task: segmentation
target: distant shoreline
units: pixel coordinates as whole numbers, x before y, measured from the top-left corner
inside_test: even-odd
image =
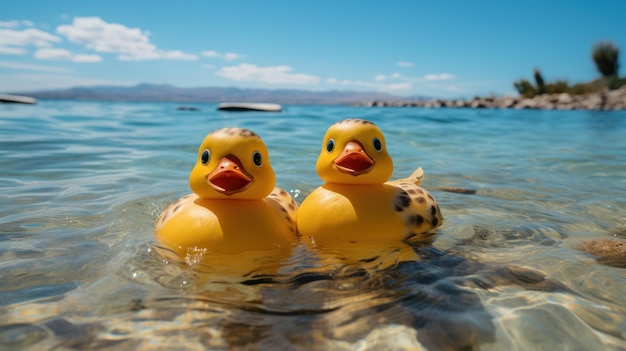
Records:
[[[309,105],[348,105],[365,101],[400,101],[402,97],[380,92],[337,91],[312,91],[292,89],[280,89],[276,90],[264,89],[246,89],[231,87],[202,87],[184,88],[171,85],[140,84],[135,86],[102,86],[80,87],[52,90],[13,92],[16,94],[29,96],[42,100],[49,99],[111,101],[156,102],[205,103],[244,102],[290,104]],[[419,96],[409,98],[417,100],[424,98]]]
[[[626,85],[616,90],[608,90],[580,95],[574,95],[567,93],[537,95],[530,99],[517,96],[489,97],[476,97],[472,99],[436,99],[419,96],[404,98],[388,94],[368,92],[332,91],[272,90],[204,87],[206,88],[180,88],[169,85],[159,85],[141,84],[133,87],[81,87],[61,90],[26,92],[18,93],[40,100],[114,101],[135,102],[170,102],[188,104],[198,103],[249,102],[269,102],[284,105],[337,105],[363,107],[473,108],[504,109],[572,110],[626,110]]]
[[[567,93],[538,95],[532,98],[514,97],[510,96],[504,97],[478,97],[468,100],[461,100],[457,99],[449,100],[433,99],[435,100],[402,102],[403,101],[372,101],[365,103],[354,105],[356,106],[373,107],[410,107],[433,108],[480,108],[503,109],[528,109],[551,110],[626,110],[626,86],[622,86],[619,90],[604,90],[596,93],[592,93],[581,95],[572,95]]]

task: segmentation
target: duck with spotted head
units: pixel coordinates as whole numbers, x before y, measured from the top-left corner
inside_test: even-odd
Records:
[[[297,205],[288,192],[275,186],[275,174],[271,166],[267,148],[261,138],[254,132],[241,128],[222,128],[208,134],[199,147],[196,163],[189,176],[189,183],[193,193],[185,196],[173,203],[158,217],[155,227],[155,234],[159,242],[175,252],[189,263],[238,264],[231,262],[222,262],[216,257],[254,253],[261,253],[258,258],[276,251],[286,256],[296,240],[296,215]]]
[[[316,166],[317,173],[325,183],[306,197],[298,209],[297,223],[300,234],[319,242],[323,240],[340,240],[348,242],[383,240],[421,242],[431,240],[435,229],[442,225],[443,218],[441,212],[434,198],[424,189],[419,186],[423,178],[423,172],[420,167],[408,178],[389,181],[393,171],[393,162],[387,151],[385,139],[380,129],[372,122],[360,119],[346,119],[333,124],[326,132]]]

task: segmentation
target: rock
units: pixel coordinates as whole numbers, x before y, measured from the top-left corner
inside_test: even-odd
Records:
[[[566,93],[562,93],[558,95],[557,102],[560,104],[569,104],[573,102],[573,100],[570,94]]]
[[[452,101],[450,104],[450,106],[458,108],[462,108],[469,107],[469,106],[465,101],[461,100],[455,100],[457,101]]]
[[[591,255],[595,256],[597,261],[602,264],[622,268],[626,268],[626,241],[624,240],[605,238],[597,238],[583,241],[579,244],[578,248],[583,251]]]
[[[475,189],[464,188],[456,187],[440,187],[438,190],[447,192],[463,194],[476,194],[477,190]]]
[[[523,99],[517,104],[515,106],[516,109],[530,109],[535,108],[536,104],[535,100],[531,99]]]
[[[177,110],[182,111],[199,111],[199,109],[195,107],[191,106],[181,106],[177,108]]]
[[[475,108],[483,108],[487,107],[485,103],[481,100],[479,99],[475,99],[470,103],[470,107]]]
[[[519,101],[517,98],[509,97],[505,97],[507,98],[504,98],[498,102],[498,106],[502,108],[511,108],[515,106]]]
[[[408,102],[394,102],[374,101],[363,104],[361,106],[376,107],[412,107],[435,108],[484,108],[545,109],[572,110],[576,109],[593,110],[626,110],[626,86],[623,86],[616,90],[604,90],[600,92],[581,95],[572,95],[567,93],[553,94],[544,94],[536,96],[532,98],[526,98],[511,96],[499,97],[475,97],[470,100],[438,100]]]

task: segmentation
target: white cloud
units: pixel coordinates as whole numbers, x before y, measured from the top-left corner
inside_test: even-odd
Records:
[[[451,85],[453,86],[448,86],[444,87],[444,90],[448,91],[453,92],[461,91],[462,89],[458,86],[457,86]]]
[[[72,60],[73,62],[82,63],[93,63],[102,62],[103,60],[101,56],[93,54],[77,54],[73,56]]]
[[[0,46],[0,54],[11,55],[22,55],[27,53],[27,50],[23,48],[15,47],[6,47]]]
[[[387,76],[383,75],[377,75],[374,82],[369,81],[353,80],[341,80],[334,78],[330,78],[325,81],[330,84],[361,88],[375,89],[379,91],[390,92],[394,92],[413,89],[413,85],[411,82],[391,83],[386,84],[382,82],[387,80]]]
[[[220,58],[227,61],[230,61],[243,58],[245,56],[241,54],[232,52],[224,53],[223,54],[217,51],[213,50],[205,50],[207,51],[202,51],[202,55],[206,57],[216,58]]]
[[[161,52],[161,57],[165,59],[176,60],[181,60],[188,61],[197,60],[197,56],[192,54],[188,54],[178,50],[174,50],[172,51],[165,51]]]
[[[129,81],[83,77],[60,74],[18,74],[7,77],[11,79],[0,80],[0,91],[9,91],[13,92],[69,88],[79,86],[96,86],[100,85],[121,86],[130,86],[138,83],[134,81]]]
[[[251,64],[243,63],[236,66],[223,67],[215,73],[219,76],[237,81],[258,82],[272,84],[286,84],[309,85],[313,85],[318,83],[320,79],[315,76],[305,74],[291,73],[292,68],[284,65],[280,66],[261,67]]]
[[[328,84],[336,84],[345,86],[366,87],[375,88],[379,86],[377,83],[370,82],[357,80],[339,80],[335,78],[331,78],[326,80]]]
[[[149,33],[137,28],[130,28],[120,24],[107,22],[98,17],[75,17],[71,25],[62,25],[57,28],[57,32],[62,35],[75,44],[83,45],[87,48],[97,52],[118,54],[118,59],[123,60],[154,60],[159,59],[182,60],[193,60],[198,59],[196,55],[184,53],[180,51],[167,51],[158,49],[154,44],[150,43],[149,37]]]
[[[142,52],[135,52],[131,54],[121,54],[117,56],[117,59],[121,61],[135,61],[152,60],[156,60],[160,58],[160,56],[157,52],[153,51],[146,51]]]
[[[37,71],[50,72],[70,72],[70,70],[66,68],[57,67],[53,66],[47,66],[27,64],[20,63],[16,62],[6,61],[0,61],[0,68],[16,69],[21,70]]]
[[[230,53],[225,53],[223,56],[224,60],[231,61],[229,60],[234,60],[238,59],[242,57],[242,55],[236,53],[228,52]]]
[[[52,60],[71,61],[79,63],[91,63],[102,62],[102,58],[98,55],[94,55],[80,54],[75,55],[68,50],[56,48],[43,48],[35,51],[34,57],[39,59],[46,60]]]
[[[63,49],[53,48],[43,48],[35,51],[34,57],[38,59],[49,60],[71,60],[72,56],[71,52],[67,50]]]
[[[9,28],[15,28],[20,26],[24,26],[31,27],[34,25],[32,21],[24,20],[19,21],[17,20],[11,20],[9,21],[0,21],[0,27]]]
[[[384,75],[380,74],[374,77],[374,80],[380,82],[388,80],[397,80],[406,82],[411,83],[416,83],[428,81],[434,81],[449,80],[456,79],[456,76],[447,73],[437,74],[428,74],[420,78],[416,78],[403,75],[399,73],[393,73],[390,75]]]
[[[447,73],[437,74],[428,74],[423,77],[417,78],[403,75],[397,72],[386,75],[382,74],[375,75],[372,81],[344,80],[333,78],[325,80],[329,84],[347,86],[358,88],[370,88],[385,92],[396,93],[405,93],[410,92],[431,82],[430,85],[436,84],[440,81],[456,79],[456,76]],[[453,91],[456,87],[452,86],[446,87],[436,86],[439,90],[444,89],[447,91]]]
[[[97,17],[76,17],[71,25],[62,25],[57,28],[57,32],[65,36],[72,42],[77,44],[84,45],[88,48],[99,52],[128,54],[130,55],[155,51],[156,47],[150,43],[147,35],[138,28],[129,28],[120,24],[112,23],[108,23]]]
[[[389,92],[394,92],[413,89],[413,87],[412,83],[408,82],[405,82],[401,83],[387,84],[380,87],[379,90]]]
[[[397,64],[397,66],[402,67],[404,67],[408,68],[413,67],[413,63],[405,61],[398,61]]]
[[[13,20],[9,20],[11,21],[0,21],[0,27],[9,28],[14,28],[18,26],[19,26],[19,21]]]
[[[62,40],[59,37],[37,29],[29,28],[24,30],[0,29],[0,53],[10,54],[15,55],[24,54],[27,52],[24,48],[29,46],[42,47],[51,47],[53,42],[58,42]]]
[[[429,74],[425,75],[423,79],[428,81],[445,80],[450,80],[456,78],[454,75],[446,73],[443,73],[439,74]]]
[[[212,50],[208,50],[206,51],[202,51],[202,55],[208,57],[219,57],[220,55],[220,53],[216,51]]]

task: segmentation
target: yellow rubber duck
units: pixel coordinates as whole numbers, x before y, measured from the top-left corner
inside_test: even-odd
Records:
[[[420,187],[424,173],[420,167],[408,178],[388,182],[393,172],[393,162],[387,151],[385,140],[382,132],[374,123],[360,119],[346,119],[333,124],[325,134],[321,151],[316,164],[316,172],[325,183],[306,197],[298,209],[297,220],[298,229],[301,235],[310,237],[317,243],[336,241],[402,240],[409,239],[413,242],[427,241],[432,238],[434,229],[442,225],[443,217],[435,200],[427,191]]]
[[[189,183],[193,193],[185,196],[170,205],[158,218],[155,225],[155,234],[159,242],[175,252],[189,263],[208,263],[212,265],[219,265],[233,255],[248,255],[254,259],[261,258],[269,254],[286,256],[293,246],[296,236],[296,215],[297,205],[288,192],[275,186],[275,175],[270,163],[267,147],[259,136],[250,130],[239,128],[222,128],[209,133],[200,145],[196,163],[189,176]],[[236,266],[238,262],[225,262]]]

